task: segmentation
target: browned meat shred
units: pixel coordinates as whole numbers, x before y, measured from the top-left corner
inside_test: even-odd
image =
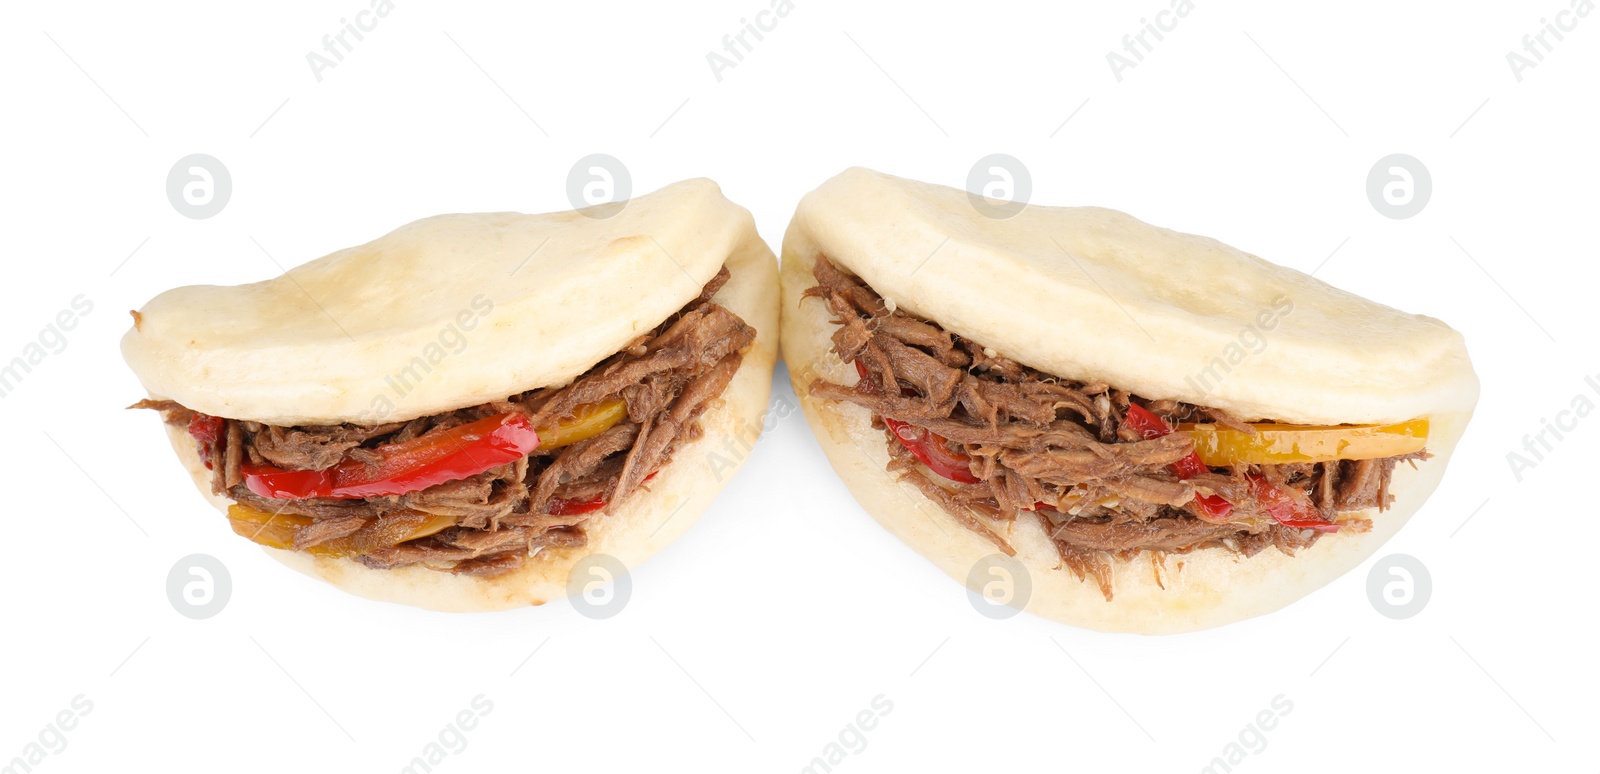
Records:
[[[1222,410],[1170,400],[1148,400],[1103,383],[1076,382],[1039,372],[900,310],[891,311],[878,293],[822,256],[812,267],[818,283],[804,294],[827,304],[838,326],[832,336],[835,354],[866,369],[866,376],[852,386],[814,380],[808,390],[817,397],[856,404],[873,411],[875,423],[883,416],[946,438],[951,450],[967,456],[976,484],[955,483],[927,469],[889,432],[890,470],[1006,554],[1015,552],[996,523],[1014,521],[1018,513],[1031,511],[1057,548],[1062,566],[1082,580],[1094,580],[1107,600],[1112,599],[1114,561],[1128,561],[1145,551],[1158,563],[1167,555],[1212,548],[1250,557],[1270,546],[1289,555],[1314,543],[1322,533],[1279,525],[1256,505],[1247,476],[1257,473],[1311,503],[1342,530],[1366,531],[1371,521],[1349,514],[1369,508],[1386,509],[1392,500],[1387,487],[1396,462],[1428,459],[1427,451],[1383,459],[1304,464],[1238,466],[1186,480],[1179,480],[1168,467],[1194,450],[1190,436],[1178,432],[1147,441],[1122,422],[1130,404],[1137,403],[1170,422],[1208,421],[1254,435],[1255,428]],[[1216,493],[1235,505],[1230,523],[1218,524],[1196,517],[1195,495]]]
[[[414,565],[484,578],[518,569],[538,547],[576,547],[586,545],[585,524],[605,513],[551,514],[558,500],[581,501],[600,496],[608,505],[623,501],[644,486],[644,480],[671,460],[676,447],[700,437],[699,417],[727,387],[757,331],[711,298],[730,278],[724,267],[693,301],[656,328],[565,386],[534,390],[493,402],[402,422],[284,427],[224,418],[222,437],[204,456],[212,461],[213,490],[256,510],[310,517],[314,521],[295,534],[295,549],[304,549],[346,536],[389,515],[412,511],[453,518],[456,524],[433,535],[369,551],[358,558],[368,567],[383,569]],[[629,417],[598,435],[568,446],[536,450],[527,458],[471,476],[395,497],[281,500],[258,496],[242,484],[243,462],[298,470],[322,470],[348,459],[376,462],[378,446],[401,442],[508,411],[525,413],[536,427],[548,427],[568,417],[577,407],[615,397],[625,399]],[[143,400],[129,407],[160,410],[168,423],[185,427],[197,413],[171,400]]]

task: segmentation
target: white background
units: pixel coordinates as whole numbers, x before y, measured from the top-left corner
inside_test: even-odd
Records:
[[[481,693],[494,707],[435,770],[800,771],[881,693],[894,707],[835,770],[1203,770],[1280,693],[1294,708],[1234,770],[1593,770],[1596,672],[1590,556],[1598,537],[1593,493],[1600,417],[1588,417],[1518,482],[1505,456],[1581,394],[1600,404],[1582,376],[1600,374],[1595,334],[1596,76],[1600,15],[1592,13],[1518,82],[1505,58],[1570,0],[1488,4],[1366,2],[1303,6],[1203,1],[1119,83],[1105,58],[1169,0],[1102,8],[1083,3],[879,6],[803,0],[718,83],[705,57],[769,0],[676,4],[426,4],[403,1],[319,83],[304,58],[369,0],[336,3],[180,4],[158,13],[135,3],[8,6],[0,38],[6,263],[0,360],[17,356],[80,293],[94,305],[67,340],[3,399],[6,512],[0,765],[21,753],[79,693],[94,705],[36,771],[399,771]],[[280,272],[251,239],[288,267],[436,212],[566,209],[565,179],[574,160],[597,151],[623,159],[639,193],[693,175],[715,178],[776,247],[797,197],[849,164],[959,186],[979,156],[1008,152],[1032,169],[1034,203],[1116,206],[1153,223],[1210,235],[1386,304],[1442,318],[1465,334],[1484,388],[1476,417],[1439,492],[1380,554],[1410,553],[1432,571],[1433,597],[1416,618],[1382,618],[1366,597],[1367,564],[1279,613],[1205,633],[1159,638],[1096,634],[1024,615],[997,622],[974,613],[964,590],[875,525],[833,476],[797,411],[779,422],[696,528],[633,574],[633,599],[616,618],[590,621],[565,602],[491,615],[442,615],[364,601],[286,570],[229,531],[172,460],[154,414],[120,410],[143,394],[117,352],[130,310],[172,285],[258,281]],[[231,572],[234,595],[221,615],[200,622],[177,615],[164,592],[168,569],[192,552],[217,556]],[[210,220],[180,217],[163,191],[169,167],[191,152],[215,155],[232,171],[232,201]],[[1400,151],[1432,170],[1432,201],[1410,220],[1380,217],[1364,191],[1374,161]],[[773,400],[794,401],[780,368]]]

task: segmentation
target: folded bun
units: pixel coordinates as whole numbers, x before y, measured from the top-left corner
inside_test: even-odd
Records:
[[[963,192],[852,168],[804,198],[786,234],[782,252],[783,355],[808,421],[834,468],[862,507],[892,533],[963,584],[998,549],[889,469],[886,433],[863,406],[813,397],[810,382],[855,383],[856,371],[831,351],[834,324],[826,304],[803,294],[817,283],[811,267],[822,255],[855,274],[889,302],[1025,365],[1073,380],[1107,383],[1149,399],[1169,399],[1224,409],[1238,417],[1310,424],[1376,423],[1428,417],[1430,460],[1394,468],[1389,509],[1345,514],[1371,520],[1371,531],[1340,530],[1289,556],[1272,548],[1248,558],[1215,546],[1160,558],[1149,551],[1111,561],[1113,597],[1069,571],[1038,519],[1027,517],[992,525],[1014,549],[1031,587],[1024,609],[1071,625],[1106,631],[1164,634],[1208,628],[1277,610],[1357,566],[1405,524],[1436,487],[1475,407],[1478,385],[1459,334],[1437,320],[1398,312],[1205,238],[1158,229],[1111,209],[1028,207],[1010,220],[979,216]],[[1200,371],[1280,296],[1293,298],[1294,307],[1267,336],[1270,346],[1249,356],[1210,391],[1198,391],[1184,378]]]
[[[487,611],[542,604],[567,597],[569,574],[577,563],[596,554],[608,554],[630,570],[689,530],[743,463],[743,456],[728,457],[726,448],[746,448],[757,439],[768,402],[777,347],[777,264],[770,250],[759,239],[745,244],[728,258],[729,280],[712,299],[754,326],[758,333],[731,382],[699,418],[703,437],[675,448],[672,459],[643,488],[585,522],[586,544],[577,548],[543,547],[518,569],[493,577],[458,575],[414,565],[388,569],[370,569],[357,560],[263,547],[264,552],[286,565],[362,597],[448,612]],[[203,496],[224,512],[233,501],[210,492],[211,471],[203,466],[193,439],[180,427],[166,425],[169,440]],[[220,517],[215,520],[219,533],[229,533],[228,521]]]
[[[141,310],[123,341],[124,355],[151,395],[209,415],[282,426],[400,421],[498,401],[537,388],[563,386],[658,327],[698,297],[724,266],[729,278],[710,298],[756,331],[728,384],[697,418],[701,434],[678,437],[666,463],[630,495],[583,520],[583,546],[544,546],[514,570],[486,577],[410,565],[373,570],[359,560],[263,547],[272,558],[359,596],[445,611],[477,611],[536,605],[569,595],[569,573],[584,558],[604,553],[631,569],[691,527],[744,460],[725,451],[755,443],[767,405],[778,339],[777,263],[746,210],[723,198],[715,182],[691,179],[635,199],[604,220],[583,213],[443,215],[414,222],[372,242],[312,261],[273,280],[235,287],[194,286],[164,292]],[[212,493],[212,476],[185,428],[168,424],[167,437],[203,495],[224,512],[234,501]],[[215,518],[218,533],[230,532],[228,520]]]

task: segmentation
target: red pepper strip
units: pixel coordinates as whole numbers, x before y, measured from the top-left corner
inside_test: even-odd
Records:
[[[558,498],[551,498],[548,513],[552,515],[574,515],[590,513],[604,508],[606,504],[602,495],[596,495],[590,498],[579,500],[570,500]]]
[[[539,446],[539,437],[525,416],[518,413],[503,413],[400,443],[385,445],[375,450],[382,458],[375,466],[350,458],[322,471],[286,470],[271,466],[247,464],[241,467],[247,487],[259,496],[277,499],[327,498],[350,499],[406,494],[449,481],[460,480],[524,457]]]
[[[970,457],[950,450],[946,439],[930,431],[914,427],[903,421],[882,417],[884,423],[895,437],[923,464],[938,475],[960,483],[973,484],[979,483],[979,479],[970,472]],[[854,364],[862,380],[868,380],[868,371],[859,359]],[[876,389],[869,381],[868,389]],[[910,392],[902,388],[903,393]]]
[[[941,476],[960,483],[973,484],[979,483],[979,479],[970,472],[970,457],[951,451],[943,437],[901,421],[883,417],[883,421],[897,439],[921,462],[931,470]]]
[[[551,498],[548,513],[552,515],[576,515],[590,513],[604,508],[606,504],[601,494],[582,500],[570,500],[559,498]],[[648,482],[656,476],[656,471],[643,478],[643,482]]]
[[[211,454],[212,450],[222,436],[225,421],[221,418],[197,412],[192,416],[187,428],[188,433],[200,443],[199,452],[206,469],[212,469]]]
[[[1248,478],[1252,486],[1252,494],[1273,519],[1285,526],[1293,528],[1311,529],[1320,532],[1328,533],[1337,532],[1339,525],[1328,521],[1311,505],[1296,498],[1282,488],[1275,485],[1259,474],[1250,474]]]
[[[1129,403],[1124,422],[1145,440],[1149,440],[1170,434],[1172,430],[1163,419],[1141,406]],[[1197,507],[1210,521],[1224,522],[1231,513],[1233,505],[1220,496],[1197,494],[1195,500]],[[1209,468],[1202,463],[1196,453],[1191,453],[1169,467],[1180,479],[1192,478],[1209,472]]]

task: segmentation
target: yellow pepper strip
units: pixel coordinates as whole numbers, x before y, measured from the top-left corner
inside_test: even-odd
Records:
[[[324,556],[355,557],[382,548],[434,534],[456,524],[454,517],[411,511],[402,511],[387,515],[366,525],[352,534],[331,540],[306,549],[307,553]],[[229,509],[228,518],[234,532],[262,545],[292,551],[295,533],[312,523],[312,518],[297,515],[268,513],[234,503]]]
[[[1388,425],[1312,426],[1274,424],[1256,424],[1254,436],[1214,424],[1181,424],[1177,430],[1191,434],[1195,443],[1195,452],[1206,466],[1223,467],[1238,464],[1268,464],[1301,463],[1382,458],[1420,451],[1426,446],[1429,429],[1428,418],[1420,418],[1403,423]]]
[[[572,417],[550,428],[537,429],[541,449],[555,448],[572,444],[595,436],[617,424],[627,415],[627,404],[622,398],[612,398],[596,403],[583,405],[576,408]]]
[[[229,507],[227,517],[233,530],[238,534],[262,545],[285,550],[292,550],[294,536],[300,529],[310,525],[313,520],[309,517],[287,514],[270,514],[243,505],[235,504]]]

